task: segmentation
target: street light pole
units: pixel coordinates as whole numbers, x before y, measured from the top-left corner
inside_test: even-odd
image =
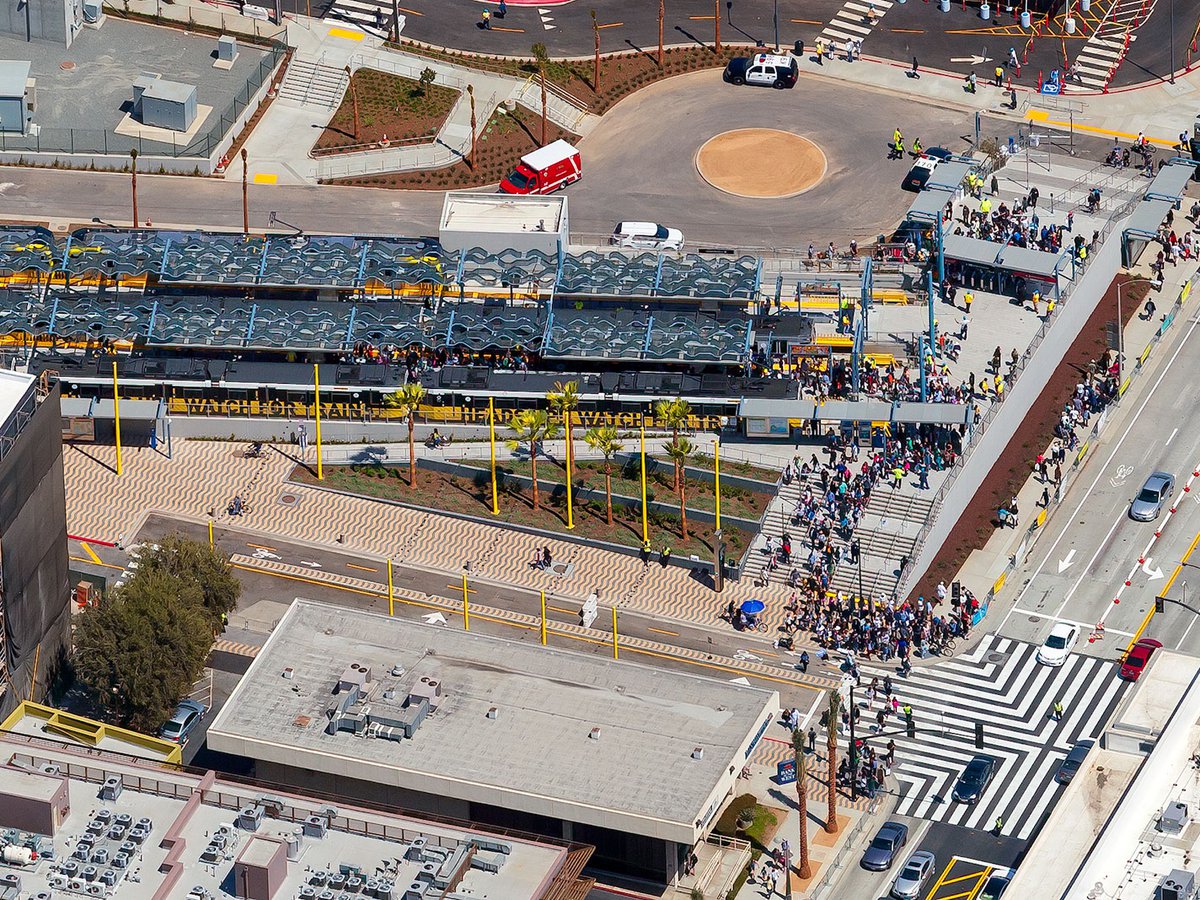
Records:
[[[779,26],[779,15],[778,0],[774,0],[773,20],[774,24],[774,38],[775,52],[778,53],[780,49]]]

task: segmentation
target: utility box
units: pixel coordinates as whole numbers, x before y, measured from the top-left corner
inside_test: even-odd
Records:
[[[166,80],[158,76],[142,75],[133,83],[134,97],[134,114],[144,125],[182,132],[188,131],[195,120],[197,113],[197,94],[195,86]]]
[[[234,871],[235,896],[240,900],[272,900],[287,878],[287,848],[285,842],[255,835],[246,843],[235,864]]]
[[[11,60],[0,60],[0,131],[7,133],[25,134],[32,120],[33,108],[36,104],[35,80],[30,77],[31,62],[27,61]]]
[[[1181,869],[1174,869],[1164,878],[1159,888],[1159,897],[1163,900],[1193,900],[1195,893],[1195,878],[1192,872]]]
[[[237,41],[235,37],[228,35],[223,35],[218,39],[217,54],[217,60],[231,65],[236,59],[238,55]]]
[[[0,828],[10,828],[50,837],[55,836],[58,828],[70,813],[67,777],[8,769],[5,774],[5,786],[0,792]]]

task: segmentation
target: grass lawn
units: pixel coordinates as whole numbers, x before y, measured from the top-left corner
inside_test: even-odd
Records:
[[[459,91],[439,85],[422,86],[418,81],[375,70],[363,68],[355,72],[343,100],[317,142],[315,151],[335,152],[381,141],[385,135],[391,144],[422,139],[432,141],[459,96]],[[357,138],[354,132],[354,98],[357,94],[359,126]]]
[[[495,111],[489,120],[480,124],[474,170],[463,161],[438,169],[385,174],[339,180],[340,184],[408,189],[422,189],[443,190],[497,184],[513,170],[521,157],[540,147],[541,116],[518,106],[511,112]],[[548,122],[547,143],[560,139],[575,141],[577,137]]]
[[[722,487],[722,514],[757,521],[770,501],[772,495],[730,486],[726,482]],[[650,501],[678,505],[673,485],[673,471],[669,460],[661,460],[659,468],[647,475],[647,496]],[[623,466],[615,460],[612,466],[612,488],[614,495],[638,498],[641,492],[639,463],[635,459]],[[598,460],[579,460],[573,468],[573,484],[603,492],[605,488],[604,463]],[[688,479],[686,486],[687,508],[711,512],[715,511],[715,492],[712,484],[696,479]],[[565,480],[565,468],[539,458],[539,478],[560,481]],[[499,471],[531,478],[531,467],[528,461],[507,460],[497,466]],[[464,465],[489,469],[488,460],[463,460]]]
[[[324,466],[324,486],[375,498],[392,500],[429,508],[494,520],[497,524],[514,523],[551,532],[567,533],[565,491],[540,491],[540,510],[533,511],[531,492],[520,488],[511,480],[504,482],[499,497],[500,515],[492,517],[490,481],[486,467],[473,479],[418,469],[416,487],[407,486],[407,466],[382,466],[376,465]],[[574,510],[575,529],[569,534],[631,547],[641,547],[641,510],[614,506],[614,525],[608,527],[603,499],[582,504],[576,496]],[[712,526],[689,520],[689,539],[682,541],[678,516],[650,512],[648,516],[650,539],[655,550],[669,544],[676,558],[692,554],[712,559]],[[726,525],[723,530],[730,559],[742,554],[754,535]],[[291,478],[299,483],[317,484],[314,472],[299,465],[293,470]],[[561,477],[560,471],[551,464],[539,465],[539,481]],[[664,493],[668,501],[672,495],[668,486]]]

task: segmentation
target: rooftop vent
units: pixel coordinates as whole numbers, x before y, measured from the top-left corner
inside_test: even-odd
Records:
[[[497,719],[498,715],[498,711],[497,707],[490,707],[487,712],[487,718],[492,719]]]
[[[704,751],[702,747],[695,747],[691,753],[691,757],[696,760],[702,760],[704,755]]]
[[[284,668],[281,674],[283,678],[289,680],[293,679],[294,675],[294,668],[289,666]]]
[[[1176,801],[1166,807],[1160,817],[1158,824],[1159,831],[1169,834],[1178,834],[1183,830],[1188,821],[1188,804]]]
[[[597,727],[593,727],[589,734],[589,738],[595,740],[599,740],[601,728]]]

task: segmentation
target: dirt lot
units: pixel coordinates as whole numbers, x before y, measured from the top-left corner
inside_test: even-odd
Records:
[[[370,69],[359,69],[352,77],[350,86],[337,110],[315,145],[317,151],[332,152],[341,149],[362,149],[361,145],[381,142],[385,135],[390,145],[417,140],[432,141],[459,96],[459,91],[433,84],[423,88],[418,81]],[[354,98],[356,94],[358,110],[358,135],[354,129]]]
[[[1117,291],[1115,281],[1104,296],[1055,371],[1046,378],[1045,387],[956,524],[952,538],[943,545],[927,572],[910,594],[910,600],[918,596],[933,597],[938,581],[951,582],[973,549],[982,548],[997,526],[996,510],[1016,493],[1032,473],[1036,456],[1048,445],[1063,407],[1079,382],[1083,380],[1091,364],[1106,353],[1105,324],[1117,318]],[[1122,313],[1126,324],[1138,310],[1146,293],[1145,285],[1136,285],[1125,293]],[[973,592],[982,596],[991,585],[968,585]],[[1022,376],[1037,378],[1039,373],[1031,371]],[[1026,511],[1022,521],[1029,521],[1031,511]]]

